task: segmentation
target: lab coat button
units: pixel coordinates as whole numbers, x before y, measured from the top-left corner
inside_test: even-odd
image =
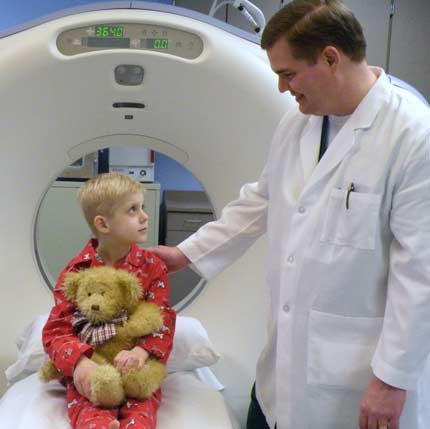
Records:
[[[288,258],[288,262],[291,263],[295,262],[294,261],[294,256],[292,255],[291,254]]]
[[[283,308],[284,312],[288,313],[290,310],[290,306],[288,304],[284,304]]]
[[[302,206],[300,206],[298,210],[300,214],[304,214],[306,212],[306,208]]]

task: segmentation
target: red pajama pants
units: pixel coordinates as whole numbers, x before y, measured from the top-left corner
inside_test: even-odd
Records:
[[[156,429],[156,416],[161,400],[161,391],[159,390],[152,395],[149,399],[141,401],[133,399],[128,399],[126,403],[119,408],[105,409],[95,406],[83,396],[79,394],[71,381],[67,386],[67,401],[68,413],[73,429],[107,429],[110,422],[115,419],[119,420],[121,429]]]

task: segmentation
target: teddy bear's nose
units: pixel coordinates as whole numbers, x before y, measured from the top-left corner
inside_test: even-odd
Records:
[[[100,305],[94,304],[91,306],[91,310],[98,311],[99,311],[100,307],[98,306]]]

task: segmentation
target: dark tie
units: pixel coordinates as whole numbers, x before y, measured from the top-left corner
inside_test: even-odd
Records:
[[[324,115],[323,119],[321,135],[320,147],[319,156],[318,160],[321,160],[328,146],[329,128],[329,117]]]

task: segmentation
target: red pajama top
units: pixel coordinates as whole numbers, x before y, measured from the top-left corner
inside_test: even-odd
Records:
[[[91,358],[93,348],[88,344],[84,343],[76,336],[71,322],[75,307],[65,296],[61,289],[65,275],[69,272],[82,270],[87,268],[106,265],[97,253],[97,239],[91,239],[86,246],[67,266],[60,275],[54,290],[55,305],[50,314],[42,333],[42,341],[45,350],[56,367],[66,376],[73,376],[74,368],[83,354]],[[164,325],[160,331],[141,338],[138,345],[142,347],[149,353],[159,358],[165,364],[172,348],[176,316],[175,311],[169,307],[169,286],[166,266],[156,255],[133,244],[128,255],[117,262],[114,268],[124,270],[135,274],[139,280],[144,293],[144,300],[157,304],[162,310]]]

